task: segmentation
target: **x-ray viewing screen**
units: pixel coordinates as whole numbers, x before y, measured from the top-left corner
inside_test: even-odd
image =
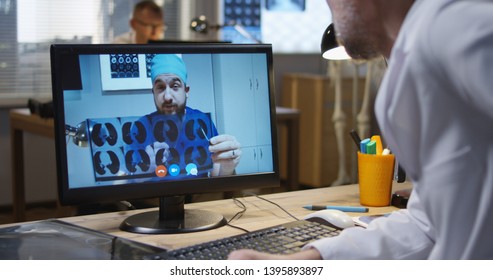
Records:
[[[274,177],[278,177],[277,144],[272,84],[272,55],[270,45],[233,46],[229,44],[210,46],[206,44],[178,44],[174,46],[119,46],[91,47],[82,45],[69,47],[58,45],[52,47],[52,66],[57,139],[57,162],[62,190],[100,188],[107,197],[115,195],[111,190],[116,189],[129,190],[141,188],[144,194],[135,196],[161,196],[165,194],[183,194],[227,189],[246,188],[250,179],[254,186],[263,181],[255,178],[270,178],[266,182],[272,183]],[[74,88],[64,77],[71,76],[80,81],[81,88]],[[150,189],[168,189],[156,194]]]

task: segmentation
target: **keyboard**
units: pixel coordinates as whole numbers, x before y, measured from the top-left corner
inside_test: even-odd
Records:
[[[311,242],[322,238],[338,236],[341,230],[328,224],[323,224],[319,222],[306,220],[300,220],[282,224],[277,226],[267,228],[200,244],[168,251],[167,254],[168,259],[183,260],[219,260],[226,259],[230,252],[237,249],[252,249],[263,252],[275,254],[285,254],[294,253],[300,251],[303,246]]]

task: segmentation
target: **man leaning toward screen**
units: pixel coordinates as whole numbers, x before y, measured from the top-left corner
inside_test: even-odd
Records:
[[[394,212],[386,218],[376,219],[365,229],[355,227],[343,230],[339,236],[315,241],[298,253],[282,257],[288,259],[491,259],[493,255],[493,120],[493,81],[491,77],[493,61],[493,0],[327,0],[339,38],[352,58],[369,59],[383,55],[389,58],[389,66],[379,91],[375,105],[375,111],[383,136],[412,181],[414,187],[406,210]],[[281,257],[248,250],[231,252],[230,259],[265,259]]]

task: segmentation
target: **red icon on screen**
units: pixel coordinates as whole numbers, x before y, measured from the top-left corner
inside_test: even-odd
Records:
[[[158,166],[157,166],[155,170],[155,174],[159,177],[163,177],[167,175],[167,169],[164,165],[160,165]]]

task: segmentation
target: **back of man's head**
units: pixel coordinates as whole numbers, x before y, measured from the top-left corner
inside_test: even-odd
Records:
[[[156,17],[163,18],[163,12],[162,8],[153,1],[148,0],[144,0],[137,3],[134,7],[133,13],[133,17],[136,17],[136,15],[144,10],[150,10],[152,14],[156,16]]]

